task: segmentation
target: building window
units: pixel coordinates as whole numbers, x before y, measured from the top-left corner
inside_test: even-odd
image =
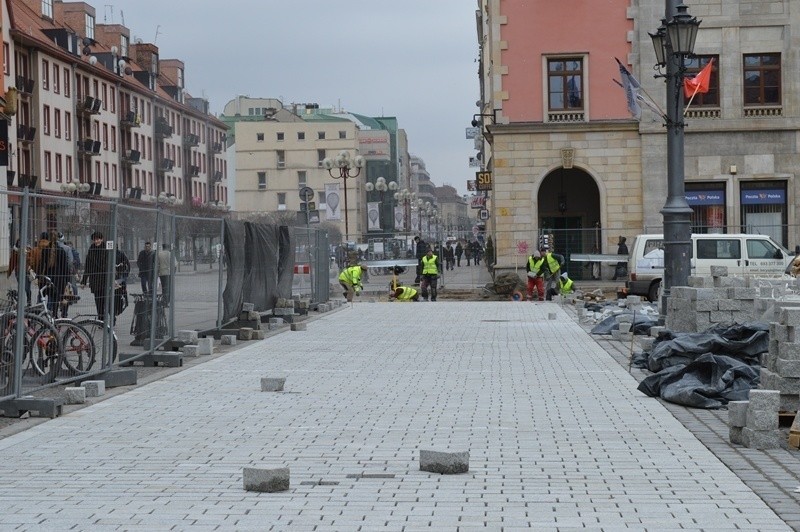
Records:
[[[64,68],[63,72],[64,76],[63,75],[64,85],[64,96],[68,98],[71,96],[71,88],[69,72],[69,68]]]
[[[64,116],[64,140],[71,140],[71,114],[65,111]]]
[[[61,138],[61,111],[58,109],[54,109],[54,136],[57,138]]]
[[[111,135],[110,139],[111,143],[111,150],[112,152],[116,152],[117,148],[116,137],[116,128],[115,126],[111,126]]]
[[[43,105],[43,115],[42,119],[43,123],[43,133],[46,135],[50,135],[50,107],[47,105]]]
[[[781,53],[769,53],[767,54],[744,54],[744,104],[752,106],[771,105],[781,105]]]
[[[55,178],[56,182],[63,182],[63,176],[62,155],[57,153],[55,156]]]
[[[264,140],[264,133],[257,133],[257,141],[259,142],[263,142]]]
[[[50,66],[49,61],[45,60],[42,60],[42,86],[43,90],[49,90],[49,86]]]
[[[282,193],[277,193],[278,205],[278,210],[286,210],[286,193],[280,192]]]
[[[277,164],[277,168],[285,168],[286,165],[285,160],[285,153],[283,150],[279,150],[276,152]]]
[[[46,181],[52,181],[51,164],[51,152],[45,150],[44,155],[44,177]]]
[[[258,182],[258,189],[261,190],[266,190],[267,188],[267,179],[266,172],[257,172]]]
[[[321,205],[319,206],[326,205],[326,195],[325,191],[318,191],[318,203]]]
[[[120,38],[120,55],[123,57],[128,57],[129,38],[125,35],[121,35]]]
[[[318,149],[317,152],[318,164],[319,168],[323,166],[323,161],[326,157],[326,150],[322,149]]]
[[[346,131],[339,131],[338,133],[339,139],[346,139]]]
[[[53,0],[42,0],[41,4],[42,16],[47,17],[51,19],[53,18]]]
[[[307,185],[307,172],[305,171],[299,171],[297,172],[298,182],[298,187],[300,188]]]
[[[325,140],[325,133],[324,131],[320,131],[319,133],[318,131],[318,139],[321,140]]]
[[[305,132],[297,132],[297,139],[300,140],[305,140]]]
[[[89,38],[94,40],[95,36],[95,17],[87,13],[85,15],[85,29],[86,33],[85,36]]]
[[[282,141],[284,140],[285,136],[283,132],[277,132],[276,137],[277,135],[277,141]]]
[[[60,67],[54,63],[52,68],[53,88],[53,92],[57,94],[60,93]]]
[[[709,85],[709,89],[707,93],[697,93],[692,100],[692,107],[700,107],[704,106],[709,107],[719,107],[719,74],[718,70],[719,60],[719,55],[700,55],[686,57],[685,61],[686,69],[686,77],[689,78],[696,76],[712,59],[713,61]],[[688,103],[691,97],[684,94],[684,103]]]
[[[578,110],[583,109],[583,58],[558,58],[556,59],[548,59],[548,80],[549,110],[556,111]]]
[[[10,75],[10,48],[8,42],[3,43],[4,47],[3,51],[4,59],[4,72],[6,75]]]
[[[66,154],[65,159],[65,166],[66,180],[67,182],[71,182],[73,177],[72,162],[72,157]]]

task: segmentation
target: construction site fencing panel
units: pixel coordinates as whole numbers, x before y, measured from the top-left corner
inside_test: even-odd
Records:
[[[338,276],[332,251],[329,246],[327,232],[309,227],[291,227],[295,244],[294,272],[292,286],[292,295],[308,298],[314,303],[325,302],[329,299],[329,284],[332,273]]]

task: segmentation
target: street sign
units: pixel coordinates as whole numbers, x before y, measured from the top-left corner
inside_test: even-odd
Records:
[[[487,191],[492,190],[492,172],[476,172],[476,189],[479,191]]]
[[[477,127],[466,127],[465,130],[466,139],[473,139],[479,136],[479,128]]]
[[[488,220],[489,216],[488,210],[484,209],[482,209],[479,213],[479,219],[482,220]]]
[[[307,202],[314,198],[314,193],[313,189],[307,186],[303,186],[305,187],[300,188],[299,193],[301,201]]]
[[[310,211],[314,211],[316,208],[316,202],[314,201],[308,201],[307,204],[307,210]]]
[[[320,223],[321,219],[320,218],[319,210],[310,209],[307,214],[308,216],[308,222],[311,223]]]

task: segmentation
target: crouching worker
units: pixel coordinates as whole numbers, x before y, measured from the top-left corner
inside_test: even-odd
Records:
[[[563,272],[558,279],[556,287],[552,288],[550,292],[551,296],[557,295],[566,296],[574,292],[575,288],[573,280],[569,278],[567,272]]]
[[[389,296],[390,300],[394,300],[402,302],[405,301],[410,301],[417,302],[419,299],[419,294],[417,290],[411,287],[397,286],[394,290],[390,292]]]
[[[339,278],[340,285],[344,288],[345,292],[343,294],[348,302],[352,302],[353,298],[353,294],[360,296],[360,292],[363,288],[361,277],[362,273],[367,270],[367,266],[361,265],[357,265],[346,268],[340,273]]]

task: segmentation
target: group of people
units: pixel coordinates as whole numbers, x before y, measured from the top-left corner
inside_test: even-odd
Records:
[[[554,295],[567,296],[576,289],[573,280],[569,278],[568,273],[562,271],[565,260],[563,256],[555,253],[545,243],[539,250],[535,250],[526,263],[527,285],[527,301],[534,301],[534,292],[538,301],[551,300]]]
[[[107,301],[106,290],[109,280],[109,253],[103,233],[97,230],[91,234],[91,243],[82,264],[80,254],[70,241],[66,241],[63,234],[57,231],[42,232],[35,247],[26,247],[26,272],[20,272],[20,243],[18,239],[11,251],[7,278],[14,274],[18,280],[23,276],[27,301],[31,302],[31,286],[34,281],[40,282],[41,292],[46,299],[48,310],[55,317],[68,318],[69,306],[79,300],[78,283],[83,290],[87,287],[93,295],[98,319],[105,319]],[[152,250],[151,242],[147,242],[137,259],[142,289],[145,294],[152,292],[154,280],[157,275],[162,285],[162,294],[170,294],[172,269],[178,264],[166,243],[158,254]],[[127,284],[130,273],[130,261],[123,251],[115,249],[113,259],[114,292],[114,315],[120,314],[127,305]],[[42,285],[45,277],[49,279],[49,283]]]

